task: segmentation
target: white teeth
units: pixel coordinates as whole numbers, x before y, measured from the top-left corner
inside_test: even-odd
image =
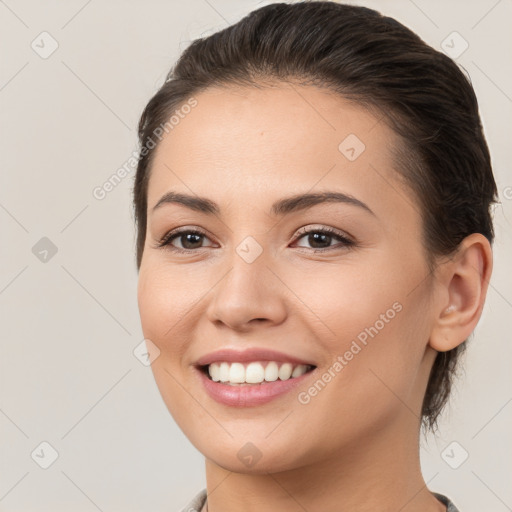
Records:
[[[265,381],[270,382],[276,381],[278,378],[278,366],[276,362],[270,361],[267,365],[265,369]]]
[[[219,380],[222,382],[228,382],[229,380],[229,369],[230,365],[226,362],[220,364],[219,371]]]
[[[245,382],[245,369],[242,363],[232,363],[229,370],[229,382],[234,383],[241,383]]]
[[[307,366],[305,365],[297,365],[293,370],[292,375],[291,373],[292,378],[298,377],[304,374],[307,370]]]
[[[280,380],[286,380],[290,378],[292,374],[292,371],[293,367],[291,363],[284,363],[279,369],[279,373],[278,375]]]
[[[245,382],[250,383],[260,383],[264,381],[265,375],[265,371],[263,367],[260,363],[256,362],[252,362],[247,366],[246,371]]]
[[[212,363],[208,366],[208,373],[213,381],[226,383],[234,385],[245,384],[260,384],[265,381],[268,382],[273,382],[277,380],[286,380],[300,376],[307,372],[310,367],[302,364],[296,365],[289,363],[278,363],[273,360],[267,363],[255,362],[251,362],[246,366],[242,363],[238,362],[230,363],[226,362]]]
[[[209,373],[213,381],[218,382],[220,379],[220,368],[218,364],[213,364],[209,366]]]

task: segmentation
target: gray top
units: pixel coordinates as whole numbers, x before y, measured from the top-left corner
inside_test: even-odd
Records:
[[[181,512],[200,512],[206,502],[207,492],[205,488],[198,493],[186,507],[181,510]],[[446,496],[433,492],[434,496],[446,506],[446,512],[460,512],[455,506]]]

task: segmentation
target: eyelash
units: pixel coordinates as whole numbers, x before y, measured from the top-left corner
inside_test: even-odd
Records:
[[[175,239],[185,234],[192,234],[207,237],[206,233],[197,229],[179,229],[167,233],[157,244],[157,248],[165,248],[174,252],[190,254],[203,248],[195,249],[184,249],[172,246],[171,242]],[[298,232],[295,240],[298,240],[312,233],[318,233],[330,236],[338,239],[344,247],[349,248],[355,245],[354,241],[348,238],[340,232],[332,228],[318,228],[314,229],[303,229]],[[334,246],[321,249],[313,249],[306,251],[308,252],[319,253],[326,252],[341,248],[338,246]]]

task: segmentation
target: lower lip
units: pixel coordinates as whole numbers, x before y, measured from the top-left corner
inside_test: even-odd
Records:
[[[302,383],[312,374],[314,369],[300,376],[286,380],[278,380],[271,382],[264,382],[260,384],[234,385],[234,386],[211,380],[203,371],[197,369],[204,386],[210,397],[216,401],[225,405],[237,407],[250,407],[264,404],[289,392]]]

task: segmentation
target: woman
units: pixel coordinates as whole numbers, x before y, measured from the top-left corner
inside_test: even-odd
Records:
[[[493,225],[489,209],[498,196],[473,88],[455,64],[398,22],[369,9],[326,2],[265,5],[219,33],[192,42],[142,114],[139,127],[141,149],[134,190],[137,227],[138,302],[144,336],[157,354],[151,366],[161,395],[178,425],[205,458],[207,485],[184,510],[217,512],[246,511],[457,511],[449,498],[428,489],[420,470],[419,435],[422,426],[432,431],[449,394],[457,360],[481,315],[492,270]]]

